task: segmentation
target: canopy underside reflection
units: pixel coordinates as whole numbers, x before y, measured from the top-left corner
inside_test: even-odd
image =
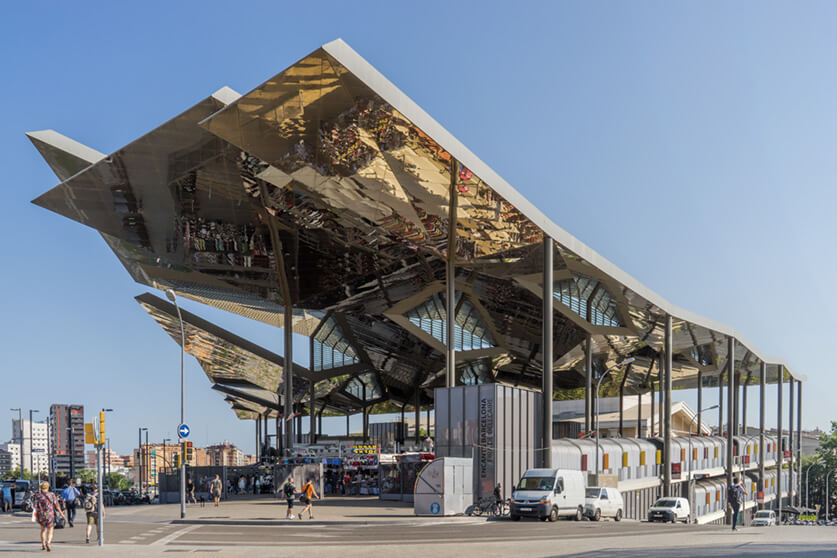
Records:
[[[696,388],[698,374],[708,386],[727,370],[727,338],[734,337],[735,372],[754,383],[761,361],[768,362],[768,382],[776,382],[779,365],[795,380],[785,362],[765,356],[733,329],[673,306],[557,226],[339,39],[320,48],[244,95],[222,89],[107,157],[49,130],[28,135],[62,182],[35,200],[37,204],[98,230],[135,281],[160,289],[171,288],[184,297],[281,327],[286,306],[292,305],[294,332],[312,337],[311,370],[295,365],[295,402],[304,405],[314,384],[316,404],[349,411],[384,401],[426,404],[445,379],[445,268],[448,258],[455,260],[457,383],[496,382],[539,389],[544,366],[541,351],[544,236],[554,239],[553,370],[556,390],[584,386],[587,343],[590,339],[594,376],[628,357],[636,358],[625,380],[625,390],[651,390],[659,373],[666,315],[672,316],[672,387]],[[252,388],[278,393],[282,384],[282,358],[207,323],[190,319],[186,347],[217,386],[245,380]],[[165,306],[143,294],[138,300],[171,336],[179,341],[179,325]],[[451,206],[457,211],[455,229],[451,228]],[[234,407],[239,415],[258,411]],[[449,235],[453,233],[453,253],[448,253]]]

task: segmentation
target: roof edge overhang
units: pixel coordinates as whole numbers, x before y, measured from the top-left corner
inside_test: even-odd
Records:
[[[770,365],[782,365],[791,377],[801,382],[808,379],[804,376],[794,374],[785,360],[768,356],[743,337],[736,329],[676,306],[621,269],[552,221],[403,92],[340,38],[325,44],[321,48],[336,59],[350,71],[464,165],[482,179],[519,210],[546,234],[567,249],[673,317],[687,321],[733,338],[746,347],[761,360]]]

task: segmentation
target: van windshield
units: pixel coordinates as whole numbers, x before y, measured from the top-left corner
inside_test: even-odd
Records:
[[[757,518],[766,518],[764,519],[771,517],[771,512],[767,511],[761,511],[756,513],[754,517]]]
[[[543,490],[548,491],[553,489],[554,483],[554,477],[523,477],[519,483],[518,490]]]
[[[588,488],[586,491],[586,498],[598,498],[600,494],[600,489],[598,488]]]
[[[673,508],[676,504],[676,500],[672,499],[660,499],[655,503],[653,507],[664,508]]]

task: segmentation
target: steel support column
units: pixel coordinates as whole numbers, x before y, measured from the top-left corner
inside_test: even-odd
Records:
[[[282,418],[279,411],[276,411],[276,423],[273,428],[276,428],[276,439],[273,440],[273,444],[276,448],[276,451],[280,451],[281,442],[282,436],[282,430],[279,426],[282,422]]]
[[[293,364],[293,308],[291,304],[286,303],[284,307],[284,324],[283,328],[284,338],[284,371],[283,375],[284,393],[284,413],[286,418],[292,417],[294,413],[293,400]],[[284,431],[285,439],[285,448],[290,451],[294,446],[294,424],[293,420],[286,420]]]
[[[636,398],[638,399],[637,406],[637,420],[636,437],[641,438],[648,436],[647,430],[643,429],[642,404],[642,398],[643,396],[640,390]]]
[[[458,195],[457,182],[458,169],[456,161],[451,157],[450,167],[449,208],[447,256],[446,263],[446,341],[446,386],[450,388],[455,385],[455,352],[454,337],[455,309],[456,305],[455,296],[455,268],[456,246],[457,200]],[[418,430],[418,420],[416,426]]]
[[[723,394],[724,372],[725,369],[719,372],[718,377],[718,436],[723,438],[724,434],[724,405]]]
[[[417,389],[415,393],[414,401],[415,419],[415,442],[417,445],[421,443],[420,434],[420,391]]]
[[[795,491],[794,472],[795,440],[794,423],[794,399],[795,383],[792,376],[789,381],[788,410],[788,440],[789,438],[788,448],[790,452],[788,488],[788,498],[789,506],[794,506],[794,495]]]
[[[740,373],[734,373],[732,379],[732,391],[733,395],[732,400],[732,419],[730,423],[732,426],[732,433],[733,439],[739,435],[739,429],[740,395],[739,391],[740,381]]]
[[[268,425],[269,415],[269,410],[264,415],[263,423],[262,442],[262,453],[261,451],[263,457],[269,447]]]
[[[744,436],[748,436],[748,419],[747,415],[748,411],[747,398],[747,394],[750,383],[751,373],[749,370],[746,375],[745,380],[741,386],[741,393],[742,397],[741,402],[741,432]]]
[[[777,524],[781,524],[782,497],[781,499],[782,489],[782,474],[784,457],[783,450],[783,430],[782,426],[783,414],[783,390],[784,370],[783,365],[779,364],[777,372],[777,444],[776,451],[777,455],[776,460],[777,467],[776,488]]]
[[[589,434],[592,429],[592,389],[593,369],[592,346],[592,336],[588,333],[585,348],[585,433]]]
[[[430,415],[431,411],[429,406],[425,410],[426,428],[427,436],[431,438],[431,426]]]
[[[543,448],[543,467],[552,468],[551,450],[552,438],[552,422],[553,414],[552,410],[553,392],[553,322],[553,240],[545,235],[543,242],[543,267],[542,287],[543,305],[542,328],[542,368],[543,416],[541,448]],[[589,399],[589,391],[586,391],[586,400]]]
[[[801,450],[802,414],[802,383],[800,380],[797,384],[797,420],[796,424],[797,432],[796,440],[797,444],[796,453],[798,488],[797,492],[800,505],[802,505],[802,476],[801,461],[802,457]]]
[[[654,383],[652,379],[650,386],[650,398],[651,400],[649,422],[650,422],[650,432],[649,437],[655,437],[655,422],[656,418],[655,414],[656,404],[655,402],[657,397]]]
[[[260,414],[255,420],[256,453],[256,462],[260,461],[261,455],[261,420],[262,416]]]
[[[310,423],[309,427],[310,431],[309,438],[309,443],[314,444],[316,441],[316,423],[315,400],[315,384],[313,380],[310,382],[309,395],[309,419]]]
[[[701,436],[702,428],[702,410],[703,406],[702,395],[702,390],[703,378],[701,370],[699,370],[697,376],[697,433],[698,436]]]
[[[734,385],[736,372],[735,367],[735,339],[728,335],[727,340],[727,413],[726,469],[727,488],[731,487],[733,483],[734,462],[733,449],[733,441],[735,418],[734,413],[735,405],[734,403],[735,389]],[[731,514],[728,519],[731,523]]]
[[[759,392],[759,481],[758,486],[760,491],[765,491],[765,461],[766,457],[765,444],[765,425],[766,393],[766,364],[763,360],[760,365],[759,378],[760,387]]]
[[[664,439],[664,472],[663,483],[664,495],[671,495],[671,474],[672,452],[671,409],[672,377],[673,346],[672,331],[672,316],[667,314],[665,322],[664,355],[664,366],[665,400],[663,433]]]
[[[657,412],[658,412],[657,423],[657,432],[660,437],[664,437],[665,421],[664,423],[665,401],[664,393],[665,387],[665,377],[666,373],[665,364],[665,356],[664,351],[660,356],[659,388],[658,395],[659,396]]]

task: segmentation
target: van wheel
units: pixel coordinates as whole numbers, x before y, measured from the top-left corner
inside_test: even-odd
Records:
[[[513,521],[519,521],[521,518],[521,516],[515,514],[511,514],[509,518]]]
[[[614,517],[615,521],[621,521],[622,517],[622,511],[623,510],[619,509]]]
[[[554,522],[558,520],[558,510],[554,507],[553,507],[550,512],[548,518],[550,522]]]
[[[582,521],[583,517],[583,509],[580,505],[577,509],[575,516],[575,520],[578,521]]]
[[[597,508],[594,514],[593,519],[595,521],[600,521],[601,517],[601,510]]]

